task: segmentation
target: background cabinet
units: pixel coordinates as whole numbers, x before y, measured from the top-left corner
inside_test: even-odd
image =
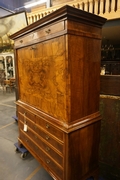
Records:
[[[5,79],[9,79],[15,77],[15,73],[14,60],[14,54],[12,53],[0,53],[0,69],[3,69],[5,73]]]
[[[0,53],[0,88],[4,89],[2,90],[6,89],[5,87],[11,86],[12,90],[13,88],[12,89],[13,85],[14,83],[15,85],[15,74],[14,59],[14,54],[12,53]],[[10,78],[11,80],[11,85],[10,82]],[[13,82],[12,80],[13,78]]]
[[[117,60],[107,61],[102,60],[101,63],[101,70],[104,66],[105,72],[105,74],[108,75],[120,75],[120,60],[116,61]]]
[[[106,19],[88,13],[69,6],[65,6],[13,35],[11,37],[15,42],[16,68],[16,72],[18,95],[16,104],[17,104],[19,128],[19,145],[23,144],[44,167],[51,175],[55,179],[63,180],[86,179],[91,176],[94,176],[98,180],[98,154],[100,131],[100,121],[101,119],[99,111],[100,70],[101,28]]]
[[[120,130],[119,132],[120,126],[120,75],[104,75],[106,76],[101,76],[101,81],[100,100],[100,111],[102,116],[101,127],[101,137],[99,155],[99,161],[101,174],[107,179],[109,180],[114,179],[119,180],[120,178],[120,153]]]

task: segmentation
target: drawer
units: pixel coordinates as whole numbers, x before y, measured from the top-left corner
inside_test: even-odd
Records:
[[[63,168],[59,167],[57,163],[53,162],[55,161],[53,160],[41,149],[31,140],[30,139],[23,131],[20,131],[20,138],[23,143],[24,141],[25,146],[26,144],[26,149],[27,147],[29,152],[31,149],[31,151],[33,155],[33,156],[37,156],[40,160],[41,159],[44,164],[51,170],[52,170],[52,172],[62,180],[63,178]]]
[[[54,138],[57,138],[62,141],[64,141],[64,132],[63,132],[60,130],[56,128],[50,123],[46,121],[46,120],[42,118],[37,116],[37,121],[41,128],[42,128],[46,131],[48,132],[54,136],[56,137]]]
[[[40,149],[39,148],[37,152],[42,161],[43,161],[50,170],[52,170],[53,173],[59,177],[60,178],[55,178],[58,179],[64,180],[63,179],[63,169],[61,168],[48,156]]]
[[[20,134],[19,138],[20,140],[24,145],[28,151],[32,153],[33,157],[34,156],[37,154],[38,156],[38,151],[39,149],[37,145],[29,138],[31,137],[27,137],[29,136],[22,130],[20,130]]]
[[[38,144],[38,146],[40,146],[43,150],[44,151],[50,156],[54,159],[55,159],[56,162],[57,160],[57,164],[58,162],[60,166],[63,166],[63,157],[59,155],[56,151],[51,148],[51,146],[50,146],[40,139],[39,135],[37,134],[28,127],[27,130],[28,131],[24,133],[27,134],[32,140]],[[21,122],[19,122],[19,126],[22,131],[24,128],[24,124]]]
[[[64,22],[64,21],[57,23],[53,25],[47,27],[38,31],[37,32],[37,36],[38,38],[45,37],[49,35],[50,35],[60,32],[65,29]]]
[[[33,43],[33,41],[37,42],[41,40],[42,39],[46,38],[47,36],[50,37],[54,34],[58,33],[64,30],[65,28],[64,21],[63,21],[61,22],[60,22],[50,26],[48,26],[42,29],[43,28],[39,29],[41,30],[35,31],[31,33],[26,36],[25,36],[22,38],[15,41],[15,46],[22,46],[24,44],[29,44]]]
[[[62,144],[56,140],[50,135],[46,132],[41,129],[39,129],[39,136],[43,138],[44,140],[55,148],[56,148],[62,155],[64,151],[64,147],[63,144]]]
[[[35,122],[33,122],[30,118],[29,120],[26,116],[25,118],[24,115],[19,112],[18,117],[19,120],[18,124],[20,121],[28,126],[32,129],[37,133],[39,133],[39,129]]]
[[[36,123],[36,120],[37,120],[36,115],[33,113],[19,106],[18,106],[18,112],[19,114],[23,115],[23,118],[22,119],[24,118],[24,120],[26,120],[26,118],[29,118],[30,120],[33,121],[34,123]],[[18,117],[18,120],[19,120],[19,117]],[[19,116],[19,115],[18,115]],[[21,117],[21,116],[20,116]]]

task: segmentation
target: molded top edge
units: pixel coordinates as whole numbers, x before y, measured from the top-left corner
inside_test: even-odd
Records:
[[[90,25],[99,27],[100,29],[103,26],[107,19],[104,18],[94,14],[78,9],[68,5],[66,5],[61,8],[53,12],[39,20],[31,24],[19,31],[10,36],[10,38],[14,40],[15,39],[19,37],[32,31],[49,24],[62,19],[66,19],[79,22],[81,23]]]

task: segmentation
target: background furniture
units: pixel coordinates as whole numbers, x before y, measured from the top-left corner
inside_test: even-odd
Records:
[[[0,87],[2,88],[4,85],[5,76],[5,72],[4,69],[0,69]]]
[[[101,35],[102,25],[105,23],[106,19],[94,15],[69,6],[65,6],[13,35],[11,37],[15,42],[16,68],[17,87],[18,91],[17,102],[16,101],[19,127],[19,138],[18,136],[19,145],[24,145],[44,167],[49,172],[53,179],[66,180],[80,179],[83,180],[93,176],[98,180],[98,155],[100,132],[100,125],[101,119],[99,111],[100,72]]]
[[[15,80],[16,79],[12,78],[8,80],[4,80],[4,84],[3,91],[7,91],[11,92],[15,91]]]
[[[6,53],[0,53],[0,59],[1,69],[3,69],[5,73],[5,79],[15,78],[13,77],[15,77],[15,73],[14,60],[14,53],[12,52],[13,53],[9,52],[4,52]]]
[[[101,136],[99,154],[99,159],[100,171],[103,176],[104,177],[109,180],[119,180],[120,178],[120,152],[120,105],[120,75],[105,75],[100,77],[101,86],[100,93],[100,111],[102,116],[101,127]]]
[[[106,60],[107,61],[103,60],[101,62],[101,67],[105,67],[105,74],[108,75],[120,75],[120,60],[115,61],[117,60],[110,60],[112,61],[108,60],[110,61]]]

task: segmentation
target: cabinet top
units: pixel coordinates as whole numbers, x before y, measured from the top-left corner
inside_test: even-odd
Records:
[[[21,30],[10,36],[10,38],[14,40],[20,37],[21,36],[31,32],[34,30],[38,30],[37,29],[42,27],[46,25],[48,25],[57,21],[59,21],[63,19],[66,20],[70,20],[78,22],[85,24],[92,25],[93,27],[95,26],[99,28],[101,28],[104,24],[106,21],[106,19],[102,17],[98,16],[88,12],[75,8],[71,6],[66,5],[61,8],[55,11],[39,20],[29,25]]]

